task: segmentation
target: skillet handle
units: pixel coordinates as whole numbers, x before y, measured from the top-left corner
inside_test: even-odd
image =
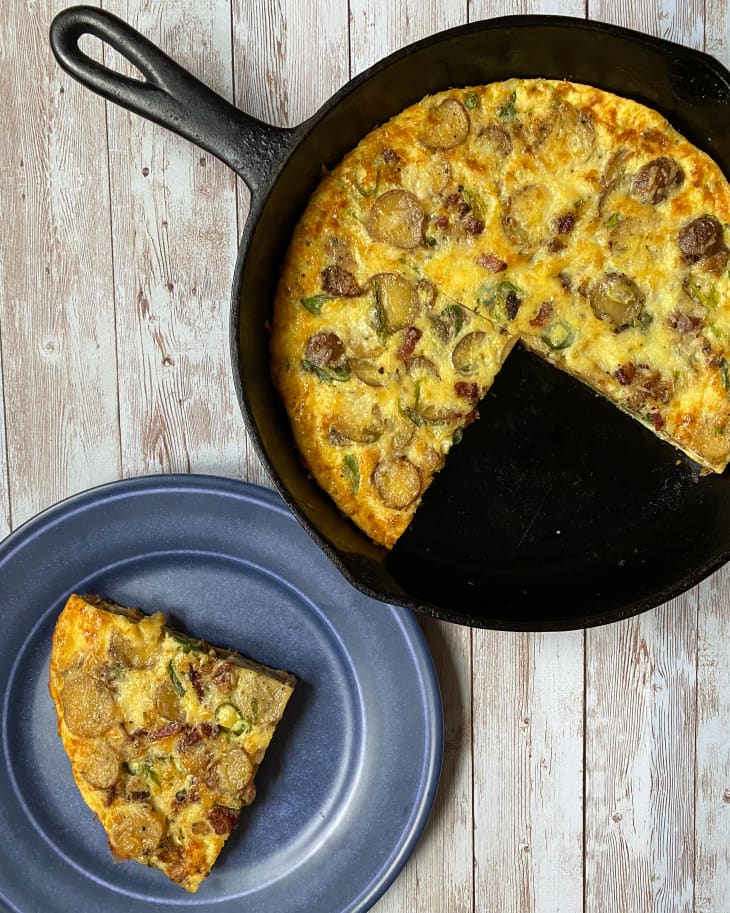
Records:
[[[95,7],[77,6],[60,11],[51,24],[50,41],[53,52],[62,68],[83,85],[112,102],[161,125],[186,138],[223,161],[241,176],[254,196],[269,184],[275,167],[292,143],[295,129],[275,127],[244,113],[206,86],[165,54],[161,49],[113,14]],[[79,40],[88,33],[106,42],[142,73],[144,80],[123,75],[94,60],[80,49]]]

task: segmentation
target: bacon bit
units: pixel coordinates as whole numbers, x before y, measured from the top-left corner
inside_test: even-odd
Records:
[[[178,740],[177,747],[179,751],[184,751],[201,741],[202,737],[200,731],[196,728],[188,728],[181,736]]]
[[[463,196],[461,187],[457,192],[452,193],[447,196],[444,201],[446,207],[455,209],[461,218],[467,215],[471,210],[471,206],[466,201]]]
[[[232,665],[230,663],[224,662],[217,668],[212,677],[219,690],[225,694],[228,694],[232,691],[235,684],[235,677]]]
[[[507,269],[508,264],[494,255],[489,253],[483,253],[476,260],[477,264],[493,272],[500,272]]]
[[[167,738],[172,735],[175,735],[182,731],[182,725],[178,722],[170,722],[160,728],[149,732],[147,737],[152,741],[155,741]]]
[[[148,798],[150,794],[148,790],[139,790],[137,791],[130,791],[129,796],[132,800],[136,801],[140,801]]]
[[[563,235],[569,234],[574,229],[576,218],[571,212],[557,219],[557,228],[558,234]]]
[[[177,744],[178,750],[183,751],[199,742],[204,738],[210,738],[218,734],[219,728],[217,725],[212,725],[205,721],[194,727],[183,727],[183,732]]]
[[[634,384],[634,391],[627,402],[628,406],[635,411],[641,410],[646,403],[651,400],[660,403],[666,403],[670,400],[673,390],[672,382],[662,378],[660,372],[645,364],[638,364]]]
[[[442,214],[437,217],[434,221],[434,225],[441,230],[445,230],[449,226],[449,222],[448,217]]]
[[[643,381],[643,385],[649,394],[658,401],[663,403],[667,403],[671,397],[672,389],[672,385],[670,381],[662,379],[659,372],[654,372],[650,377]]]
[[[565,248],[565,242],[558,238],[552,238],[547,244],[547,248],[550,253],[557,253]]]
[[[552,315],[553,309],[553,303],[550,301],[545,301],[541,303],[538,313],[533,319],[529,321],[530,325],[536,327],[540,327],[544,326],[548,319]]]
[[[456,382],[454,388],[456,395],[469,401],[474,402],[478,399],[478,385],[474,382]]]
[[[513,290],[510,290],[505,299],[505,306],[508,318],[508,319],[513,320],[516,316],[519,310],[521,304],[521,300]]]
[[[337,296],[352,297],[356,297],[362,294],[362,290],[357,281],[352,273],[335,264],[327,267],[323,270],[321,275],[322,281],[322,289],[326,292]]]
[[[636,367],[633,363],[629,362],[618,367],[613,375],[618,382],[623,386],[626,386],[631,384],[636,374]]]
[[[398,155],[393,149],[389,147],[385,147],[382,152],[382,156],[384,161],[388,163],[392,163],[398,159]]]
[[[233,809],[219,805],[214,805],[207,814],[207,817],[216,834],[221,835],[230,833],[237,822],[239,817],[239,812]]]
[[[686,335],[696,332],[704,327],[704,322],[702,318],[692,315],[679,312],[675,312],[667,318],[667,323],[672,329],[676,329],[681,334]]]
[[[649,416],[654,426],[655,430],[660,431],[664,426],[665,422],[663,416],[658,412],[652,412]]]
[[[464,229],[467,233],[475,236],[481,234],[484,230],[484,223],[483,221],[472,216],[466,219],[463,224],[464,225]]]
[[[403,343],[401,345],[398,350],[397,355],[401,360],[405,360],[412,355],[416,345],[422,336],[422,332],[416,327],[411,326],[406,329]]]
[[[188,670],[188,677],[199,700],[202,701],[205,692],[201,678],[201,673],[196,669],[191,666]]]

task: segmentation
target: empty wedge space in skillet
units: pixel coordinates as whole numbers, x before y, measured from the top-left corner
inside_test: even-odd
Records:
[[[477,406],[516,341],[593,388],[710,471],[722,472],[730,457],[728,350],[730,311],[726,226],[730,219],[730,189],[718,165],[675,131],[659,114],[637,103],[588,86],[542,79],[512,81],[451,90],[424,98],[366,136],[319,184],[295,230],[277,291],[271,344],[273,377],[285,403],[300,452],[316,480],[373,540],[390,548],[408,526],[425,491],[464,427],[477,417]]]

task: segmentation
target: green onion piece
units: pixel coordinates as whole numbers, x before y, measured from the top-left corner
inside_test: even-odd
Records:
[[[360,476],[357,458],[351,454],[347,454],[343,460],[342,471],[343,475],[349,480],[353,496],[358,490],[360,482]]]
[[[170,660],[167,666],[168,672],[175,690],[178,696],[182,696],[186,693],[186,689],[182,684],[175,671],[172,660]]]
[[[405,266],[421,279],[423,278],[423,273],[418,264],[410,261],[404,257],[400,257],[398,262]]]
[[[516,92],[513,91],[506,102],[498,107],[497,113],[500,118],[507,119],[514,117],[516,112],[515,104],[516,98]]]
[[[319,315],[321,311],[323,304],[327,301],[332,299],[332,296],[325,293],[321,293],[306,298],[302,298],[301,302],[305,309],[315,315]]]
[[[688,274],[683,281],[683,289],[690,298],[694,302],[710,309],[716,309],[721,301],[717,287],[713,284],[706,290],[701,284],[701,282],[690,274]]]
[[[730,394],[730,372],[727,360],[724,356],[721,360],[720,366],[721,378],[723,386],[726,392]]]
[[[173,633],[172,635],[174,640],[179,644],[183,653],[196,652],[205,652],[205,649],[201,643],[202,642],[193,641],[185,638],[180,635]]]
[[[457,428],[453,435],[452,442],[455,446],[460,443],[463,437],[463,432],[461,428]]]
[[[620,215],[618,212],[614,212],[605,222],[605,226],[610,229],[616,226],[620,220]]]
[[[237,722],[230,728],[230,732],[236,735],[247,735],[251,730],[251,722],[242,715]]]
[[[367,188],[363,182],[355,181],[355,187],[362,197],[370,197],[377,192],[380,180],[380,167],[378,166],[376,170],[375,184],[371,188]]]
[[[135,776],[142,776],[149,779],[158,786],[162,786],[158,776],[154,770],[150,765],[142,762],[131,762],[125,762],[125,766],[128,772]]]
[[[160,780],[155,771],[149,765],[144,765],[145,771],[145,775],[154,783],[158,786],[161,786]]]
[[[338,368],[323,368],[315,365],[309,360],[305,358],[301,363],[303,368],[308,371],[315,373],[320,379],[326,382],[339,381],[346,381],[350,379],[351,375],[349,365],[346,364]]]
[[[541,337],[544,342],[553,350],[560,350],[568,347],[575,341],[575,332],[568,324],[562,321],[556,321],[547,328],[543,333]]]
[[[526,296],[522,288],[507,280],[503,280],[487,288],[484,299],[481,303],[485,305],[491,314],[493,318],[500,322],[505,322],[511,319],[507,307],[507,299],[511,292],[521,300]]]
[[[510,291],[514,292],[518,295],[524,295],[523,289],[508,280],[502,280],[497,284],[496,289],[501,298],[506,298]]]
[[[651,325],[653,323],[654,319],[653,315],[646,311],[642,311],[638,319],[638,325],[642,331],[646,332]]]
[[[242,718],[242,714],[236,705],[230,702],[226,702],[219,705],[215,711],[215,719],[217,724],[222,728],[228,730],[232,730]]]
[[[463,314],[461,306],[457,304],[450,304],[445,307],[442,312],[442,316],[446,316],[451,321],[453,321],[454,329],[454,336],[458,336],[462,329],[463,325]]]
[[[476,91],[471,91],[465,96],[464,101],[464,107],[471,110],[477,107],[479,101],[479,97]]]

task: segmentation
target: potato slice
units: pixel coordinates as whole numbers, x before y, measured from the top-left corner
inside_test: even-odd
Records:
[[[390,334],[394,333],[413,323],[420,308],[419,296],[413,284],[403,277],[393,273],[380,273],[373,277],[373,281],[376,305],[376,319],[380,325],[378,329]]]
[[[486,333],[482,331],[477,331],[468,334],[462,338],[456,346],[452,354],[452,362],[456,371],[463,374],[475,373],[479,369],[481,355],[487,341]]]
[[[464,142],[468,136],[470,124],[468,115],[462,104],[454,98],[447,98],[430,111],[425,125],[420,137],[420,142],[427,148],[435,150],[450,149]]]
[[[380,461],[375,468],[373,475],[373,482],[378,493],[385,505],[394,509],[404,509],[420,496],[422,485],[421,475],[417,467],[407,457],[398,457],[394,459],[385,459]]]
[[[425,212],[417,197],[406,190],[394,189],[380,195],[373,205],[367,224],[367,228],[371,236],[375,240],[390,244],[401,249],[411,249],[416,247],[422,242],[425,217]]]

